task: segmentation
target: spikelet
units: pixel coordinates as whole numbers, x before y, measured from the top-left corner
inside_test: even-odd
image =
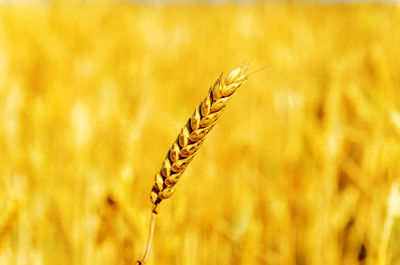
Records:
[[[208,92],[206,96],[196,108],[193,114],[189,119],[185,126],[181,130],[176,140],[168,152],[163,162],[160,170],[156,174],[154,184],[151,191],[150,198],[153,205],[153,212],[158,214],[158,206],[160,202],[172,196],[175,190],[176,184],[200,147],[207,135],[216,123],[226,105],[233,94],[247,79],[248,75],[248,66],[243,66],[236,69],[227,74],[224,78],[220,75]]]

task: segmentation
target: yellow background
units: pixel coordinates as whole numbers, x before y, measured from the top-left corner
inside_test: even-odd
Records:
[[[133,264],[144,252],[151,208],[149,195],[154,176],[174,139],[210,86],[222,71],[227,72],[251,59],[251,70],[269,67],[250,76],[249,81],[237,91],[220,120],[179,182],[175,195],[161,204],[149,264],[209,265],[240,264],[302,265],[361,264],[399,264],[399,226],[400,184],[394,182],[400,178],[400,6],[393,4],[222,4],[133,4],[125,2],[70,3],[59,1],[52,4],[0,4],[0,223],[0,264]]]

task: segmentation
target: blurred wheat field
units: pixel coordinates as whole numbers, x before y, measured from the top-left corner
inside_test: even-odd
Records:
[[[400,48],[400,9],[395,4],[296,4],[292,3],[226,4],[137,4],[118,2],[72,3],[57,1],[50,4],[0,4],[0,264],[132,264],[144,251],[151,206],[149,195],[154,175],[178,132],[213,82],[222,71],[229,71],[250,58],[253,70],[268,64],[268,68],[253,75],[244,87],[240,88],[217,125],[182,178],[174,196],[161,205],[149,264],[209,265],[236,264],[328,265],[333,264],[400,264]]]

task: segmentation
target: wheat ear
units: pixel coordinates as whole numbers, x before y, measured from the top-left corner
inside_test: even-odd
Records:
[[[164,200],[172,196],[175,190],[176,184],[200,147],[207,135],[215,125],[222,112],[235,91],[247,80],[248,75],[248,65],[237,68],[223,77],[222,73],[211,87],[203,100],[196,108],[193,114],[180,132],[176,140],[168,152],[163,162],[160,170],[156,173],[153,187],[150,194],[150,198],[153,205],[150,228],[149,237],[144,258],[137,264],[143,264],[146,262],[150,248],[154,230],[155,215],[158,214],[159,204]]]
[[[233,94],[237,89],[241,85],[247,80],[247,66],[236,69],[232,71],[223,79],[221,74],[212,86],[203,100],[196,108],[193,114],[189,119],[185,126],[181,130],[176,140],[168,152],[165,159],[162,163],[161,169],[155,174],[155,181],[150,196],[151,201],[153,204],[153,212],[157,215],[160,202],[172,196],[175,190],[176,184],[208,134],[216,123],[226,105]]]

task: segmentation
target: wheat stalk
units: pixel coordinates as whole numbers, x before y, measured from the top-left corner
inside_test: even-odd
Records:
[[[163,162],[160,170],[156,173],[153,187],[150,194],[150,198],[153,205],[150,228],[149,237],[144,258],[137,264],[144,264],[148,256],[154,231],[155,214],[158,214],[158,206],[164,200],[172,196],[175,190],[176,184],[200,147],[206,137],[216,123],[222,112],[235,91],[247,80],[248,75],[248,65],[237,68],[230,72],[223,78],[222,73],[209,90],[202,102],[198,105],[186,124],[181,130],[176,140],[168,152]]]
[[[10,202],[8,207],[4,214],[4,218],[0,220],[0,248],[3,241],[11,230],[12,227],[14,223],[17,218],[19,210],[19,206],[18,201],[15,199]]]

